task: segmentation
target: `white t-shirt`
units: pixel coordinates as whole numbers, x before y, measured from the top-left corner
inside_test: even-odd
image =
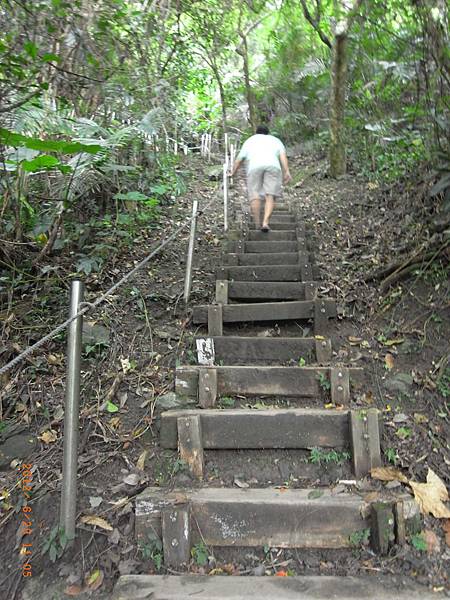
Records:
[[[275,136],[263,134],[255,134],[245,141],[237,157],[240,160],[245,160],[247,164],[247,172],[260,168],[274,167],[282,170],[279,159],[280,153],[286,151],[282,142]]]

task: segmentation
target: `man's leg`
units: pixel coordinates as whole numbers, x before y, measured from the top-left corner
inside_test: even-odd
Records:
[[[260,227],[260,213],[261,205],[259,196],[252,198],[250,202],[251,211],[255,225],[257,229]]]
[[[265,198],[265,202],[264,215],[263,220],[262,227],[268,227],[269,225],[269,220],[273,211],[274,207],[274,196],[270,194],[266,194]]]
[[[281,170],[269,166],[264,173],[263,187],[265,194],[265,206],[262,227],[264,229],[269,228],[269,221],[273,211],[276,196],[279,196],[281,189]]]
[[[250,203],[250,207],[256,229],[260,227],[260,211],[261,209],[260,194],[263,183],[264,170],[259,168],[254,170],[249,171],[247,175],[247,179],[248,195]]]

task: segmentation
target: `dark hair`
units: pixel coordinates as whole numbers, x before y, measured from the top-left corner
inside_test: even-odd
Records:
[[[269,134],[269,130],[267,126],[263,125],[259,125],[256,130],[256,134],[262,134],[267,135]]]

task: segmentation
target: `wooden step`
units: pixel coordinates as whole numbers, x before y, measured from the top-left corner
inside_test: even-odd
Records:
[[[257,241],[253,242],[247,241],[227,241],[224,245],[224,251],[232,253],[242,252],[243,253],[277,253],[306,251],[308,244],[304,239],[298,239],[295,241]]]
[[[196,337],[196,345],[199,365],[210,365],[219,364],[223,365],[282,364],[289,361],[298,362],[301,358],[307,363],[316,363],[323,364],[329,362],[331,358],[331,341],[326,338],[272,337],[211,336],[213,337]]]
[[[273,219],[273,222],[296,223],[297,221],[297,216],[291,213],[287,213],[283,211],[278,212],[274,210],[271,217],[271,222]],[[263,216],[263,212],[261,212],[261,216]],[[250,222],[250,218],[249,216],[249,220]]]
[[[261,231],[249,230],[245,240],[252,241],[295,241],[299,237],[300,237],[298,229],[289,229],[291,230],[275,231],[263,232]]]
[[[379,419],[379,414],[376,409],[353,411],[284,408],[259,410],[241,408],[224,410],[210,409],[174,411],[167,411],[161,414],[160,443],[163,448],[179,448],[181,457],[186,463],[194,476],[202,480],[204,471],[204,450],[289,449],[306,449],[314,447],[339,448],[352,448],[354,475],[359,478],[367,476],[373,468],[381,466]],[[361,435],[359,424],[365,420],[367,424],[365,435]]]
[[[322,298],[314,300],[293,301],[281,302],[266,302],[247,304],[206,305],[194,306],[192,318],[194,324],[208,323],[209,335],[222,335],[222,332],[216,333],[213,329],[220,329],[222,324],[248,322],[278,322],[286,320],[303,320],[314,319],[315,335],[325,335],[328,324],[328,319],[336,316],[336,301],[329,299]]]
[[[262,396],[304,398],[320,398],[321,390],[330,391],[331,401],[337,404],[348,405],[350,397],[350,388],[359,388],[364,381],[363,368],[325,367],[291,367],[269,366],[219,366],[209,367],[190,365],[176,367],[175,392],[181,396],[198,398],[200,406],[204,408],[213,408],[219,396]]]
[[[280,548],[352,548],[352,539],[364,530],[370,530],[376,543],[376,530],[372,525],[375,502],[365,502],[360,495],[346,492],[335,494],[331,489],[285,489],[262,488],[238,489],[216,488],[166,490],[159,488],[149,488],[136,497],[135,518],[135,531],[139,543],[143,544],[157,536],[162,539],[165,562],[168,566],[180,565],[190,560],[190,548],[201,540],[208,547],[261,547],[265,545]],[[418,508],[411,496],[402,494],[386,502],[386,510],[390,515],[384,534],[395,539],[396,523],[393,505],[402,504],[403,528],[417,522]]]
[[[119,578],[114,589],[112,600],[134,600],[138,598],[156,600],[309,600],[393,600],[441,600],[445,593],[433,592],[404,578],[393,577],[313,576],[302,576],[282,577],[276,576],[254,577],[234,577],[219,575],[212,577],[208,575],[124,575]]]
[[[306,300],[306,289],[313,290],[309,297],[313,298],[318,286],[318,282],[239,282],[228,282],[228,300],[235,300]]]
[[[320,275],[320,270],[317,266],[306,263],[303,265],[261,265],[239,266],[230,266],[218,267],[216,271],[216,278],[220,280],[249,281],[308,281],[317,280]]]
[[[223,255],[223,264],[226,265],[241,266],[260,265],[297,265],[301,263],[311,263],[313,258],[309,252],[300,251],[302,252],[278,253],[231,253]]]
[[[284,231],[288,230],[292,231],[292,230],[296,229],[296,221],[290,221],[284,222],[276,220],[270,221],[270,227],[271,231]],[[260,227],[256,227],[253,223],[249,223],[248,227],[250,231],[260,231]]]

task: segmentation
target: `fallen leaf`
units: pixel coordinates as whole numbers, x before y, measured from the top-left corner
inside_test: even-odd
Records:
[[[64,416],[64,409],[60,404],[55,410],[53,414],[52,419],[54,421],[61,421]]]
[[[425,541],[427,545],[427,550],[428,554],[440,552],[440,541],[436,534],[431,530],[425,530],[422,534]]]
[[[64,589],[64,594],[74,597],[77,596],[83,592],[84,592],[84,588],[83,588],[79,585],[70,585]]]
[[[113,429],[119,429],[121,426],[122,425],[120,416],[119,418],[117,415],[116,417],[112,417],[109,422],[109,426]]]
[[[361,396],[361,401],[362,403],[370,405],[373,404],[374,400],[373,392],[370,390],[366,392],[364,392]]]
[[[424,424],[428,422],[428,418],[424,415],[420,413],[414,413],[414,419],[417,424]]]
[[[81,522],[85,524],[96,526],[105,530],[109,531],[113,531],[113,527],[104,519],[101,517],[94,515],[86,515],[81,518]]]
[[[384,346],[392,346],[403,343],[404,342],[404,338],[397,338],[399,339],[395,339],[385,340],[383,343]]]
[[[324,408],[327,409],[340,410],[344,410],[344,405],[342,404],[336,404],[331,402],[324,405]]]
[[[106,405],[106,410],[110,413],[114,413],[118,411],[119,409],[117,405],[110,401],[108,401]]]
[[[394,415],[393,419],[392,419],[394,423],[399,423],[404,422],[408,420],[408,416],[406,414],[402,413],[396,413],[398,414]]]
[[[391,370],[394,366],[394,358],[392,354],[388,353],[385,356],[385,365],[386,369]]]
[[[380,498],[380,493],[376,491],[375,491],[367,493],[364,497],[364,501],[367,503],[371,503],[379,500]]]
[[[450,519],[446,519],[443,523],[443,528],[445,535],[445,539],[447,546],[449,546],[450,548]]]
[[[133,486],[137,485],[138,484],[140,480],[140,476],[139,475],[135,473],[131,473],[123,478],[123,482],[128,485]]]
[[[120,358],[121,366],[124,373],[125,374],[132,370],[133,369],[135,365],[132,363],[135,361],[130,361],[130,359],[128,358]]]
[[[109,537],[109,540],[112,544],[117,545],[119,542],[121,538],[121,537],[120,533],[118,529],[114,529],[112,533]]]
[[[312,490],[312,491],[308,493],[308,499],[317,499],[321,497],[322,497],[324,492],[321,490]]]
[[[95,497],[91,496],[90,498],[89,496],[89,501],[92,508],[95,508],[99,506],[103,500],[103,498],[98,496]]]
[[[94,591],[100,588],[102,584],[104,579],[104,572],[98,569],[94,571],[85,579],[86,584],[89,588],[89,589]]]
[[[238,487],[242,489],[245,489],[250,487],[248,483],[244,482],[237,478],[234,478],[234,484]]]
[[[119,392],[117,395],[118,398],[120,403],[120,408],[122,409],[125,405],[127,401],[128,397],[128,392],[126,391],[122,392]]]
[[[127,504],[129,499],[128,497],[124,497],[114,502],[110,502],[108,503],[118,508],[120,508]]]
[[[358,337],[350,336],[348,338],[350,345],[358,345],[362,343],[363,341],[363,339]]]
[[[278,571],[275,575],[278,577],[288,577],[288,573],[286,572],[287,571],[282,570]]]
[[[57,432],[51,429],[50,430],[44,431],[38,439],[42,440],[45,444],[50,444],[55,442],[58,438]]]
[[[408,479],[400,470],[393,467],[376,467],[371,469],[371,474],[372,478],[383,481],[399,481],[404,483],[408,483]]]
[[[47,358],[48,363],[51,365],[62,365],[63,356],[61,355],[59,355],[49,354]]]
[[[450,518],[450,509],[446,507],[444,503],[449,499],[448,493],[444,483],[431,469],[428,469],[427,478],[427,483],[421,483],[410,481],[409,484],[413,491],[415,498],[419,505],[420,511],[425,515],[430,513],[436,518]]]
[[[148,454],[148,450],[144,450],[139,457],[136,464],[136,468],[141,471],[143,471],[145,467],[145,462],[147,458]]]

